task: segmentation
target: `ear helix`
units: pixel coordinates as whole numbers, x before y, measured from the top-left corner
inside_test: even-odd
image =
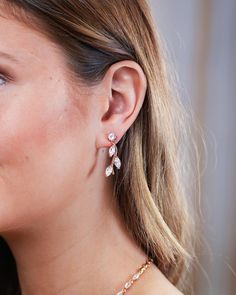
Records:
[[[112,143],[110,147],[109,148],[109,157],[112,157],[112,160],[110,165],[106,168],[105,173],[106,177],[110,176],[112,173],[114,176],[114,167],[115,165],[117,169],[120,169],[121,165],[121,161],[117,155],[117,147],[115,143],[115,141],[117,137],[114,132],[110,132],[108,135],[108,140]]]

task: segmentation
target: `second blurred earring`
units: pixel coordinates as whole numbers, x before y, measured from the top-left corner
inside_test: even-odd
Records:
[[[109,157],[112,157],[112,160],[110,165],[106,168],[105,173],[106,177],[110,176],[112,173],[114,176],[114,164],[118,170],[121,166],[121,161],[117,155],[117,147],[115,143],[115,139],[117,138],[114,132],[112,132],[108,134],[108,139],[112,144],[109,148]]]

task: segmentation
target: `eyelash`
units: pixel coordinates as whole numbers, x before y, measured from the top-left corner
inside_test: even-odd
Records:
[[[0,82],[0,86],[5,86],[6,85],[8,81],[4,76],[0,74],[0,80],[4,80],[4,84],[1,84]]]
[[[0,80],[4,80],[4,83],[2,84],[0,84],[0,88],[2,86],[6,86],[6,84],[7,84],[11,81],[13,81],[13,77],[9,75],[7,71],[4,69],[0,67]]]

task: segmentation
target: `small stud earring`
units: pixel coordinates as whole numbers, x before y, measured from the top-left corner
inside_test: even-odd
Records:
[[[107,177],[111,175],[112,173],[114,176],[114,170],[113,165],[114,165],[118,168],[116,169],[120,169],[121,165],[121,161],[117,155],[117,147],[115,143],[115,139],[117,138],[114,132],[110,132],[112,133],[109,133],[108,138],[109,141],[113,143],[112,144],[109,149],[109,157],[112,157],[112,160],[110,165],[106,168],[105,173],[105,174]]]

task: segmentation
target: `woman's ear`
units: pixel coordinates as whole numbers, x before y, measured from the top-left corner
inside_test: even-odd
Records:
[[[111,66],[106,73],[102,82],[102,85],[103,93],[107,93],[107,97],[105,100],[106,105],[105,110],[100,117],[100,122],[101,128],[100,133],[97,138],[97,146],[100,147],[109,146],[109,142],[106,135],[113,131],[117,135],[116,143],[118,142],[136,119],[141,108],[145,97],[147,86],[147,81],[144,72],[138,63],[130,60],[125,60],[116,63]]]

